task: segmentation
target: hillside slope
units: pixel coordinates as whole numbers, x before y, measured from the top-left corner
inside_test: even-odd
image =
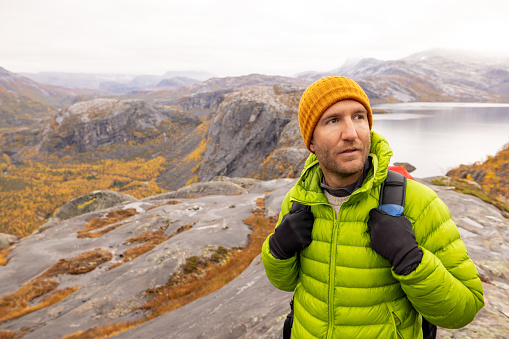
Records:
[[[15,73],[9,72],[0,66],[0,128],[9,128],[40,123],[54,115],[58,108],[65,106],[88,97],[89,98],[100,93],[100,91],[86,90],[73,90],[49,85],[41,84]]]

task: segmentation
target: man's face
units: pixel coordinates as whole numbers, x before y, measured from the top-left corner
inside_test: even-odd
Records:
[[[310,146],[311,151],[316,155],[321,167],[328,185],[335,188],[343,187],[357,181],[363,171],[364,164],[369,154],[371,145],[369,124],[367,116],[367,111],[363,105],[356,101],[348,99],[340,101],[328,108],[322,115],[315,128]]]

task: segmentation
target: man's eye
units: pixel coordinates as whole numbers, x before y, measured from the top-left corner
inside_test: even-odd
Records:
[[[366,117],[362,114],[359,114],[355,116],[355,119],[357,119],[361,120],[365,118]]]
[[[329,122],[326,123],[331,124],[335,123],[339,120],[337,118],[333,118],[327,121]]]

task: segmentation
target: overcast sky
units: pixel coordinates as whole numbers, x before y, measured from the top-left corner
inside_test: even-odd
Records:
[[[95,73],[162,74],[168,71],[206,71],[218,76],[231,76],[255,73],[289,75],[305,71],[327,71],[341,66],[347,59],[370,57],[384,60],[399,59],[414,53],[435,48],[460,49],[509,57],[508,35],[509,31],[509,0],[435,0],[417,1],[401,0],[313,1],[285,0],[257,1],[227,0],[138,0],[0,0],[0,66],[12,72],[34,72],[53,71]]]

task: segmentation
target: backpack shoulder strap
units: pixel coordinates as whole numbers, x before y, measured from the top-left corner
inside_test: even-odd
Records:
[[[406,186],[406,182],[407,178],[403,175],[394,171],[388,170],[387,173],[387,177],[381,186],[379,205],[379,208],[389,214],[398,216],[402,214],[404,209]]]

